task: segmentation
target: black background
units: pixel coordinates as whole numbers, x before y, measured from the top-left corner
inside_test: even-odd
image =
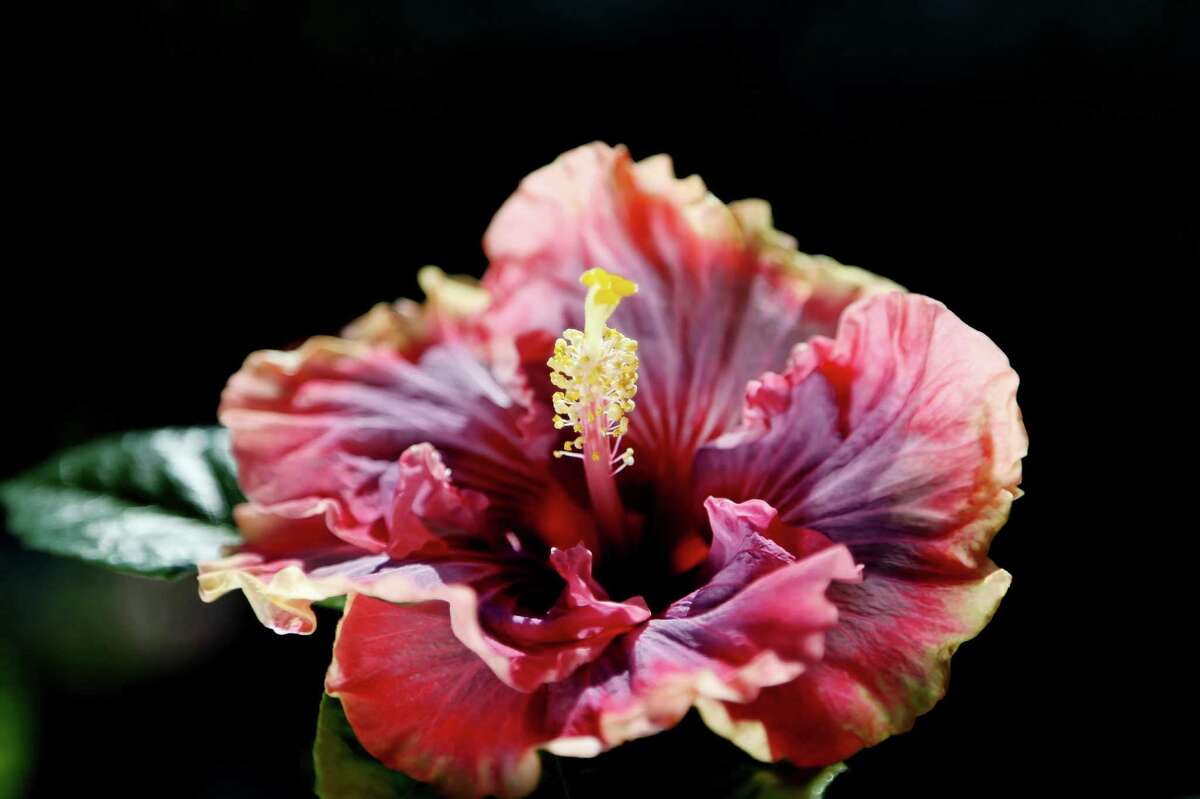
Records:
[[[1196,790],[1195,615],[1185,544],[1196,526],[1169,462],[1139,448],[1156,441],[1186,460],[1187,380],[1196,358],[1169,353],[1186,335],[1188,282],[1197,263],[1196,97],[1200,86],[1200,4],[1193,2],[848,2],[688,4],[621,2],[510,4],[158,1],[82,10],[46,7],[44,17],[9,28],[18,52],[9,126],[21,139],[10,151],[15,206],[2,321],[7,353],[1,478],[33,464],[59,447],[119,429],[213,422],[219,389],[248,352],[334,331],[377,301],[416,295],[414,270],[427,263],[478,275],[484,266],[479,240],[491,216],[525,173],[594,138],[628,145],[637,157],[668,151],[681,174],[699,172],[719,198],[765,197],[803,249],[862,265],[941,300],[1005,349],[1022,378],[1020,399],[1032,443],[1022,498],[992,551],[1015,581],[992,625],[957,654],[950,694],[910,732],[855,757],[829,796],[1111,795],[1180,796]],[[332,632],[331,618],[311,640],[270,635],[236,598],[200,609],[192,587],[101,576],[5,544],[0,552],[8,617],[0,631],[15,644],[37,725],[31,796],[58,797],[86,788],[124,796],[297,797],[310,789],[307,754]],[[144,623],[158,636],[132,645],[106,630],[115,606],[126,628]],[[114,668],[118,646],[147,647],[146,666]],[[57,592],[82,586],[107,599],[64,604]],[[662,772],[689,767],[684,752]]]

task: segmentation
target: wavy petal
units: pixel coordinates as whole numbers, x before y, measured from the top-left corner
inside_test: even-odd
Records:
[[[549,480],[546,468],[554,444],[548,424],[539,429],[525,423],[531,408],[515,399],[471,352],[459,346],[433,346],[415,364],[390,349],[341,339],[316,338],[293,352],[263,351],[250,356],[242,370],[232,378],[222,398],[221,419],[230,429],[242,487],[252,501],[276,514],[300,517],[325,512],[331,530],[344,540],[374,552],[415,545],[420,542],[394,529],[407,511],[397,511],[396,501],[416,464],[400,462],[409,446],[428,443],[439,450],[470,508],[480,505],[472,491],[487,496],[492,519],[524,532],[526,518],[540,519],[546,508],[574,506],[556,482]],[[546,531],[552,543],[586,541],[586,531]],[[561,526],[563,518],[578,521],[583,515],[563,511],[550,521]],[[425,464],[435,482],[441,465]],[[496,538],[499,528],[494,523],[487,534]],[[478,521],[471,512],[458,521]],[[480,529],[459,531],[485,535]]]
[[[312,603],[338,594],[331,592],[316,592],[302,588],[307,579],[296,579],[296,572],[314,571],[322,566],[355,560],[365,554],[361,549],[340,539],[329,531],[322,512],[295,518],[267,513],[249,503],[235,509],[235,518],[245,542],[231,555],[223,559],[199,564],[199,590],[202,601],[211,602],[231,591],[242,590],[260,623],[278,633],[311,634],[317,625]]]
[[[763,687],[786,682],[820,659],[823,635],[837,622],[837,610],[824,596],[831,583],[857,581],[858,573],[845,547],[831,546],[800,560],[761,535],[773,523],[774,511],[760,501],[739,505],[714,499],[707,508],[724,544],[709,561],[710,583],[677,604],[664,617],[651,620],[613,641],[600,656],[561,679],[542,684],[531,691],[515,691],[446,628],[455,625],[454,607],[438,603],[398,606],[356,596],[340,628],[326,689],[342,699],[348,718],[366,749],[385,763],[457,795],[476,796],[492,791],[516,795],[533,788],[537,773],[532,751],[538,747],[569,756],[591,756],[627,740],[670,728],[699,700],[751,700]],[[580,548],[556,553],[555,564],[567,583],[559,607],[594,610],[608,603],[590,575],[590,554]],[[645,621],[626,606],[627,621]]]
[[[411,446],[403,452],[395,469],[389,468],[380,478],[380,493],[382,498],[391,497],[390,505],[385,506],[384,519],[388,533],[387,552],[392,558],[401,559],[421,549],[445,552],[448,548],[447,541],[457,535],[473,536],[486,528],[484,513],[488,504],[486,497],[479,492],[458,488],[451,483],[449,470],[443,463],[439,453],[429,442]]]
[[[827,635],[827,658],[799,679],[751,705],[727,705],[728,720],[711,707],[709,715],[718,730],[736,737],[761,709],[772,757],[786,756],[805,766],[830,761],[910,726],[943,693],[950,652],[986,624],[1009,582],[986,557],[987,547],[1019,492],[1020,465],[1027,443],[1015,401],[1017,378],[1003,354],[984,336],[966,326],[939,303],[919,296],[895,294],[858,303],[844,312],[836,340],[820,338],[798,348],[784,375],[767,375],[750,386],[743,428],[705,447],[697,457],[699,491],[767,499],[793,532],[774,536],[782,545],[796,547],[800,528],[848,546],[866,571],[862,585],[838,585],[831,593],[843,616],[838,628]]]
[[[551,685],[551,712],[564,718],[564,735],[594,739],[604,748],[672,726],[700,699],[744,701],[754,698],[763,687],[789,682],[822,656],[823,635],[837,623],[837,609],[825,596],[831,583],[856,582],[860,573],[845,547],[831,546],[800,560],[763,536],[774,518],[774,510],[761,501],[739,504],[712,498],[705,504],[717,541],[710,558],[708,582],[629,635],[603,657],[576,672],[567,685]]]
[[[384,552],[371,554],[345,542],[328,531],[323,513],[299,519],[276,517],[246,505],[257,539],[226,559],[200,565],[200,590],[203,601],[213,601],[228,592],[242,590],[262,624],[280,633],[310,634],[316,627],[312,603],[330,597],[355,593],[398,603],[441,601],[449,604],[454,634],[492,669],[500,680],[521,691],[533,691],[541,684],[564,679],[581,666],[600,657],[613,639],[649,619],[650,611],[638,596],[622,602],[611,601],[591,576],[592,554],[582,546],[552,551],[547,565],[525,555],[424,547],[416,559],[396,559]],[[538,596],[558,595],[549,607],[539,606]]]
[[[474,317],[490,304],[488,295],[473,278],[459,275],[449,276],[436,266],[426,266],[417,272],[417,280],[426,297],[424,304],[403,298],[393,303],[378,303],[365,314],[347,325],[342,332],[344,338],[384,347],[411,359],[417,357],[432,344],[469,340]]]
[[[621,602],[611,601],[591,576],[592,553],[580,545],[568,550],[552,550],[551,564],[565,585],[554,605],[544,612],[531,612],[520,608],[524,592],[510,585],[486,596],[481,610],[488,635],[511,647],[508,669],[496,672],[509,684],[520,690],[531,691],[543,684],[564,679],[580,667],[597,659],[617,636],[629,632],[651,616],[645,601],[636,596]]]
[[[473,646],[488,654],[494,653],[477,620],[477,594],[470,586],[493,582],[506,572],[504,561],[477,552],[453,558],[432,558],[427,561],[395,561],[384,552],[370,553],[330,533],[323,511],[304,517],[277,516],[250,505],[240,506],[238,520],[248,541],[227,558],[199,564],[200,599],[209,603],[232,591],[242,591],[261,623],[278,633],[311,634],[317,625],[312,603],[325,599],[357,592],[397,602],[415,602],[437,599],[451,603],[457,608],[458,630]]]
[[[983,335],[966,326],[940,303],[920,296],[895,294],[862,302],[846,312],[836,340],[820,338],[798,348],[784,375],[768,375],[749,386],[745,427],[708,446],[697,457],[698,492],[768,500],[787,524],[817,530],[837,542],[848,544],[869,570],[971,577],[979,574],[990,538],[1006,518],[1008,507],[1016,496],[1027,442],[1015,400],[1017,377],[1001,351]]]
[[[757,200],[726,207],[711,195],[699,177],[675,178],[670,159],[659,155],[634,164],[625,149],[593,144],[572,151],[527,177],[497,214],[483,242],[491,265],[482,282],[494,298],[482,325],[500,338],[581,326],[578,276],[592,265],[613,269],[640,284],[637,299],[621,305],[611,324],[638,342],[641,364],[637,415],[629,433],[644,474],[660,473],[677,481],[695,448],[736,422],[742,384],[767,369],[780,367],[795,342],[830,331],[840,309],[857,297],[897,287],[866,272],[796,252],[794,241],[771,228],[769,206]]]
[[[891,735],[911,728],[917,715],[929,710],[945,693],[948,682],[950,657],[961,643],[975,636],[988,623],[1012,578],[997,568],[975,582],[939,584],[922,584],[886,577],[869,577],[860,585],[836,586],[829,592],[839,611],[839,625],[826,634],[824,658],[790,683],[763,689],[756,699],[746,703],[708,701],[699,706],[708,725],[763,761],[786,758],[801,768],[835,763]]]

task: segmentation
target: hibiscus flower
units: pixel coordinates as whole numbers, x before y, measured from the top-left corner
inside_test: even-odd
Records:
[[[987,624],[1010,580],[986,555],[1016,496],[1026,439],[1015,400],[1017,378],[1000,349],[938,303],[857,268],[797,252],[795,240],[773,229],[769,207],[756,199],[724,205],[695,176],[677,180],[665,155],[634,163],[624,149],[595,144],[573,150],[527,178],[497,214],[483,242],[490,263],[480,285],[427,268],[419,276],[428,301],[379,305],[338,338],[314,338],[293,352],[255,352],[229,383],[221,405],[248,501],[237,514],[246,542],[227,558],[200,568],[203,599],[242,589],[262,622],[279,632],[311,633],[314,601],[348,595],[326,682],[364,747],[385,764],[457,796],[526,795],[539,778],[538,749],[583,758],[673,726],[694,706],[710,728],[761,760],[825,766],[907,728],[945,692],[950,654]]]

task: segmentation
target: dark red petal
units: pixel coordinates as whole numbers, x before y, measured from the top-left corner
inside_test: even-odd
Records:
[[[536,749],[557,737],[548,726],[544,695],[519,692],[499,681],[489,667],[452,634],[446,604],[437,602],[400,606],[364,597],[354,597],[347,605],[338,633],[325,690],[341,700],[346,716],[363,747],[390,768],[400,770],[455,797],[522,797],[536,786],[540,772]]]

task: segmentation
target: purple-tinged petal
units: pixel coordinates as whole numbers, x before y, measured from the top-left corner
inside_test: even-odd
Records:
[[[697,459],[697,492],[767,500],[788,526],[811,528],[852,548],[868,569],[965,576],[979,573],[991,536],[1002,523],[1012,499],[1019,495],[1020,463],[1028,445],[1015,401],[1017,378],[1001,351],[935,301],[915,295],[894,294],[860,303],[846,313],[836,340],[820,338],[798,347],[784,375],[769,375],[749,386],[746,426],[704,448]]]
[[[845,547],[833,546],[799,560],[763,536],[774,516],[774,510],[762,502],[735,503],[711,498],[706,504],[715,536],[724,542],[707,564],[712,572],[709,582],[627,636],[602,657],[572,675],[571,680],[550,686],[551,712],[565,719],[564,735],[593,738],[604,748],[672,726],[701,698],[743,701],[754,698],[763,687],[786,683],[822,656],[823,636],[837,621],[837,609],[825,596],[831,582],[857,582],[860,573]]]
[[[744,427],[703,448],[697,459],[698,490],[743,498],[761,497],[775,506],[788,530],[770,535],[791,549],[817,534],[848,546],[865,569],[862,585],[837,585],[830,592],[843,617],[826,638],[826,658],[788,686],[774,688],[753,704],[708,708],[715,730],[756,742],[753,754],[813,765],[839,759],[894,732],[905,730],[944,693],[950,653],[986,625],[1010,580],[985,557],[989,542],[1006,518],[1017,489],[1026,440],[1015,398],[1017,378],[1002,353],[984,336],[966,326],[939,303],[919,296],[895,294],[859,302],[844,313],[836,340],[818,338],[798,348],[784,375],[769,375],[750,385]],[[763,722],[758,734],[749,734],[756,718]]]
[[[791,682],[763,689],[756,699],[743,703],[707,701],[699,706],[708,725],[763,761],[786,759],[803,768],[837,762],[895,733],[910,729],[917,715],[932,707],[946,692],[951,656],[961,643],[975,636],[988,622],[1011,582],[1007,572],[995,568],[979,580],[939,584],[868,575],[861,585],[835,585],[829,598],[838,605],[839,624],[826,634],[824,657]]]
[[[327,684],[328,690],[341,698],[352,726],[367,749],[386,764],[436,784],[453,795],[477,796],[490,791],[517,794],[532,789],[537,773],[530,752],[539,747],[564,755],[591,756],[625,741],[673,726],[697,701],[750,700],[764,687],[786,682],[820,659],[823,634],[837,622],[837,610],[824,596],[833,581],[857,581],[858,572],[844,547],[832,546],[800,560],[763,537],[775,513],[761,501],[739,505],[716,499],[707,504],[713,526],[728,545],[708,565],[715,571],[708,595],[703,588],[680,603],[668,617],[649,620],[613,641],[600,656],[560,679],[521,693],[504,684],[473,647],[463,647],[452,602],[448,618],[442,603],[398,606],[356,596],[343,619]],[[581,549],[555,552],[554,561],[567,584],[558,606],[570,612],[608,605],[590,575],[590,556]]]
[[[586,514],[570,512],[575,506],[546,470],[556,440],[548,424],[539,429],[526,422],[532,409],[508,393],[488,366],[462,347],[432,346],[414,363],[387,349],[339,339],[317,338],[293,352],[258,352],[231,380],[222,398],[221,419],[230,429],[242,487],[253,502],[276,513],[300,517],[324,512],[334,534],[369,551],[382,551],[390,544],[389,516],[395,516],[394,487],[400,483],[396,464],[409,447],[427,442],[438,449],[460,488],[487,496],[491,520],[489,535],[498,535],[499,526],[512,526],[561,546],[589,540]]]
[[[716,500],[708,505],[715,524],[728,524],[726,556],[712,561],[723,581],[740,575],[749,583],[734,595],[681,609],[676,618],[654,619],[618,639],[598,658],[560,679],[523,692],[512,689],[459,636],[453,608],[436,601],[400,606],[355,595],[340,625],[325,690],[340,698],[359,741],[380,761],[461,798],[487,794],[518,795],[531,791],[539,777],[535,749],[586,758],[628,740],[673,726],[697,700],[754,698],[763,686],[783,683],[821,657],[821,634],[836,622],[836,608],[823,597],[831,581],[855,581],[858,573],[844,547],[831,547],[800,561],[762,537],[760,520],[774,514],[760,503],[748,504],[741,516],[737,506]],[[583,549],[556,553],[556,564],[567,584],[559,606],[585,610],[604,604],[589,573],[590,558]],[[759,570],[745,565],[756,559],[775,561]]]
[[[539,563],[527,555],[452,548],[441,538],[423,546],[415,559],[396,559],[385,552],[371,553],[350,545],[328,532],[322,513],[299,519],[272,516],[252,506],[242,506],[246,522],[257,538],[226,559],[199,565],[201,599],[210,602],[231,591],[242,590],[261,621],[276,632],[308,634],[315,628],[314,602],[334,596],[360,594],[399,603],[439,600],[449,604],[455,634],[509,686],[530,692],[543,683],[561,680],[602,654],[614,638],[635,628],[651,616],[646,604],[638,596],[623,602],[611,601],[591,576],[591,553],[581,546],[551,552],[548,563]],[[536,597],[556,592],[558,598],[547,608],[536,605]]]

